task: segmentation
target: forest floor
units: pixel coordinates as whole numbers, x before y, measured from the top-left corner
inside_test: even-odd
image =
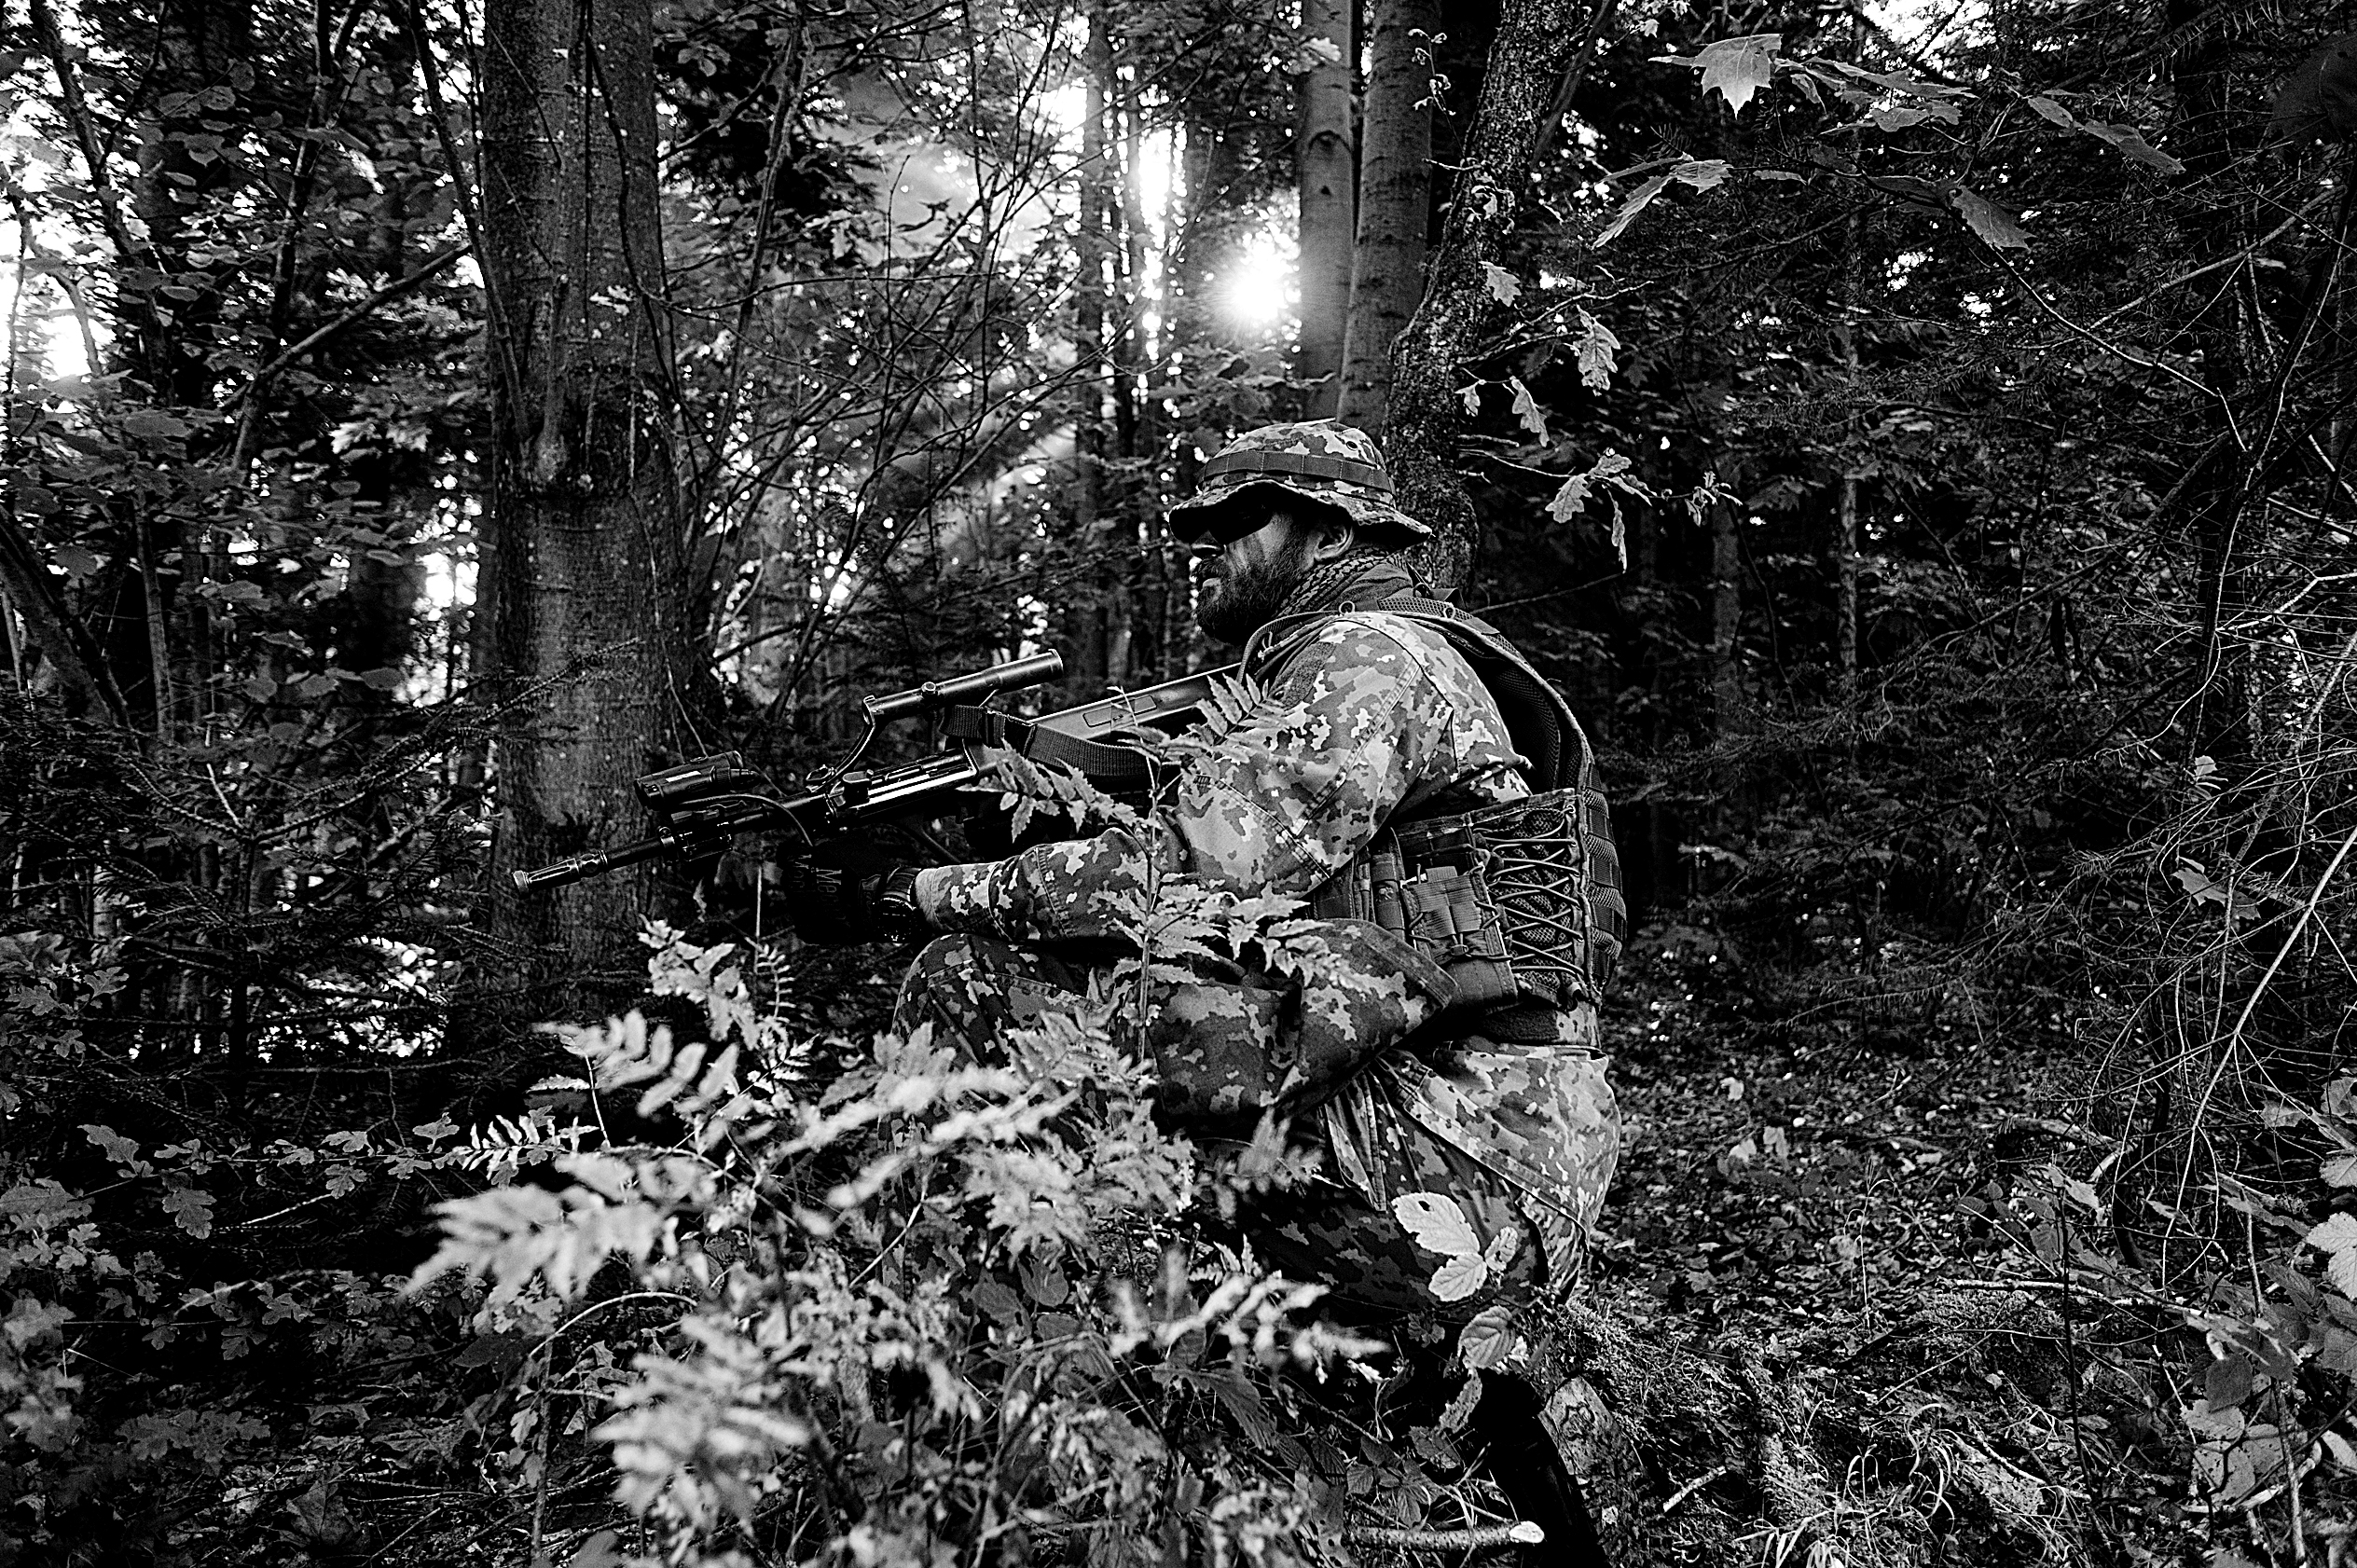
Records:
[[[1606,1027],[1627,1140],[1599,1242],[1592,1302],[1642,1343],[1678,1349],[1734,1373],[1746,1359],[1763,1362],[1792,1389],[1836,1495],[1857,1501],[1871,1531],[1898,1514],[1905,1541],[1864,1555],[1884,1561],[2085,1561],[2088,1547],[2114,1561],[2158,1561],[2115,1540],[2113,1509],[2088,1507],[2088,1435],[2110,1424],[2151,1430],[2135,1415],[2082,1402],[2076,1376],[2058,1377],[2070,1346],[2044,1295],[2019,1293],[2021,1279],[2051,1273],[1988,1222],[2022,1186],[2048,1191],[2048,1162],[2072,1165],[2081,1153],[2058,1129],[2083,1121],[2092,1064],[2053,1039],[1994,1038],[1930,1017],[1906,1026],[1801,1028],[1744,1021],[1724,997],[1744,991],[1737,976],[1659,961],[1625,970]],[[1654,1450],[1690,1553],[1703,1534],[1761,1542],[1767,1525],[1757,1490],[1716,1480],[1706,1455],[1682,1474],[1679,1454]],[[1961,1464],[1978,1504],[1950,1507],[1937,1452]],[[2068,1545],[2037,1516],[2065,1513],[2078,1524]],[[1844,1476],[1842,1451],[1882,1457]],[[2170,1520],[2143,1517],[2130,1530],[2168,1535]],[[1960,1510],[1978,1522],[1952,1540]]]
[[[1962,1204],[2020,1167],[2024,1130],[2039,1120],[2067,1119],[2090,1073],[2041,1043],[2016,1043],[1936,1024],[1859,1038],[1793,1041],[1788,1031],[1731,1028],[1688,982],[1659,972],[1632,976],[1605,1024],[1626,1137],[1620,1169],[1603,1224],[1596,1294],[1634,1322],[1660,1322],[1668,1332],[1744,1331],[1766,1335],[1830,1314],[1865,1316],[1935,1282],[1989,1278],[1995,1244]]]

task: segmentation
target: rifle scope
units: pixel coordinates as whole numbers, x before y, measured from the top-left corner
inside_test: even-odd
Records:
[[[1026,687],[1059,678],[1065,670],[1061,653],[1053,651],[879,697],[872,696],[862,699],[862,712],[872,725],[934,711],[954,705],[976,701],[1001,691]]]

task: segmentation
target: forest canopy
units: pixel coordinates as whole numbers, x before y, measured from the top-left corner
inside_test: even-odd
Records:
[[[1436,0],[30,0],[0,8],[0,188],[7,212],[0,711],[0,1562],[1430,1562],[1408,1533],[1503,1524],[1461,1420],[1396,1421],[1394,1355],[1193,1224],[1288,1179],[1280,1150],[1216,1175],[1125,1075],[1119,997],[1012,1074],[885,1028],[902,953],[798,941],[774,842],[753,834],[529,895],[511,874],[645,835],[640,777],[726,751],[784,786],[841,769],[877,695],[1053,650],[1065,673],[1004,703],[1032,715],[1220,665],[1169,512],[1236,433],[1331,416],[1380,436],[1435,582],[1510,635],[1597,740],[1634,931],[1604,1023],[1632,1135],[1576,1339],[1628,1438],[1619,1561],[2340,1563],[2357,1529],[2357,694],[2356,7],[2343,0],[1931,0],[1799,4]],[[1076,824],[1104,802],[1036,770],[985,792]],[[987,858],[997,841],[947,825],[888,839],[911,856]],[[920,724],[890,726],[869,761],[924,755]]]

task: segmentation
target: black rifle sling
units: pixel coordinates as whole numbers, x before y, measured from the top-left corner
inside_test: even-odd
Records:
[[[999,748],[1021,755],[1037,763],[1068,765],[1095,786],[1110,792],[1136,791],[1151,786],[1151,762],[1139,749],[1071,736],[1017,716],[985,708],[959,707],[949,709],[940,721],[940,734],[954,740]]]

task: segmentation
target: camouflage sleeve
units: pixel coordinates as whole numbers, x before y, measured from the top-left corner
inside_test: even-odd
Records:
[[[1267,722],[1239,727],[1188,767],[1141,832],[1117,828],[1091,839],[1031,847],[1004,861],[929,869],[917,878],[917,901],[933,926],[1024,941],[1066,941],[1120,936],[1122,907],[1136,907],[1155,876],[1180,874],[1232,893],[1303,896],[1349,861],[1395,809],[1476,771],[1496,771],[1511,762],[1496,708],[1468,665],[1437,638],[1427,640],[1390,616],[1339,616],[1287,663],[1270,694]]]

